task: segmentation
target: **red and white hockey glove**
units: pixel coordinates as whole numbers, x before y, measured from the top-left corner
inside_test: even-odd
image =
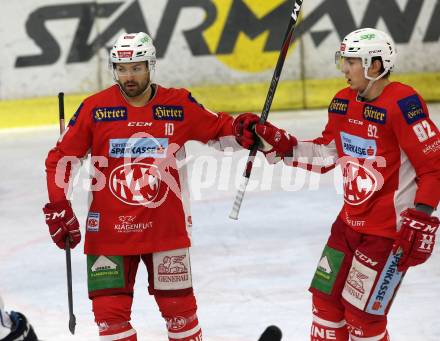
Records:
[[[68,235],[70,238],[70,248],[74,248],[81,240],[81,235],[78,221],[70,205],[69,201],[65,200],[59,202],[46,204],[43,210],[45,217],[47,226],[48,225],[50,234],[53,240],[58,247],[65,250],[65,240]]]
[[[276,127],[267,121],[263,124],[255,124],[255,131],[258,136],[260,140],[259,150],[266,154],[275,152],[277,156],[292,156],[293,152],[293,148],[298,145],[297,139],[293,136],[289,134],[284,130]]]
[[[243,148],[247,149],[251,149],[254,144],[258,141],[258,139],[253,130],[253,126],[259,121],[259,117],[257,115],[250,113],[242,113],[234,119],[233,126],[234,135],[237,141]]]
[[[276,127],[267,121],[263,124],[258,123],[260,118],[257,115],[249,113],[244,113],[236,117],[233,124],[234,130],[234,134],[238,143],[246,149],[251,149],[254,144],[258,142],[258,150],[262,151],[265,154],[267,154],[275,152],[277,156],[288,156],[292,155],[293,149],[297,144],[297,139],[283,130]]]
[[[440,223],[439,218],[430,216],[427,213],[410,208],[409,208],[401,213],[402,220],[400,233],[398,239],[394,242],[393,252],[396,253],[400,249],[403,253],[398,265],[398,271],[402,272],[407,270],[409,267],[424,263],[432,254],[435,243],[435,235]]]

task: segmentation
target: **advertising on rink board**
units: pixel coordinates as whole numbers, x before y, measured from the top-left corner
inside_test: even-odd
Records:
[[[108,86],[113,80],[108,68],[108,52],[116,36],[122,32],[145,32],[152,36],[157,50],[158,63],[155,80],[165,85],[189,87],[215,110],[257,110],[261,108],[275,65],[292,8],[293,1],[235,0],[204,0],[124,1],[24,0],[19,2],[8,1],[3,4],[4,13],[20,13],[20,16],[7,16],[3,18],[0,33],[7,48],[0,70],[0,99],[11,99],[27,97],[50,96],[61,90],[67,93],[90,93]],[[436,19],[440,14],[440,2],[411,0],[406,1],[390,0],[385,1],[361,0],[307,0],[304,4],[302,12],[282,75],[281,85],[273,108],[311,107],[328,102],[327,93],[332,93],[339,73],[332,65],[335,47],[346,34],[360,27],[372,27],[387,31],[396,42],[399,56],[399,67],[396,71],[396,76],[410,77],[417,86],[417,78],[424,78],[421,91],[427,99],[436,99],[437,95],[429,84],[440,71],[439,52],[440,23]],[[239,94],[232,105],[228,99],[230,92]]]

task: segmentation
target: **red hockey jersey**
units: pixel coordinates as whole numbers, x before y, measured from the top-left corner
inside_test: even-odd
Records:
[[[416,203],[422,203],[436,208],[440,198],[440,133],[429,117],[427,106],[419,95],[409,86],[394,81],[386,86],[382,94],[376,99],[370,102],[360,102],[356,100],[357,92],[347,88],[337,92],[328,109],[328,122],[320,138],[310,141],[300,142],[294,150],[293,159],[285,159],[286,163],[298,165],[323,172],[328,170],[339,164],[343,172],[344,204],[339,216],[352,228],[363,233],[395,238],[399,225],[400,212]]]
[[[85,254],[121,255],[142,254],[190,246],[189,231],[192,222],[189,210],[189,194],[186,181],[186,168],[177,168],[177,160],[185,158],[184,143],[192,139],[204,143],[215,139],[221,143],[236,146],[232,131],[232,117],[222,113],[212,113],[197,102],[186,89],[168,89],[158,86],[154,98],[144,107],[132,107],[124,98],[118,85],[109,88],[86,99],[73,116],[55,148],[50,151],[46,160],[47,183],[50,202],[64,200],[69,174],[72,158],[82,158],[90,153],[94,172],[92,186],[92,199],[86,223]]]

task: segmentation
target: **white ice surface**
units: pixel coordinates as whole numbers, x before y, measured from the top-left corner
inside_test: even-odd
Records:
[[[198,314],[204,333],[204,339],[210,341],[255,341],[266,325],[277,324],[283,331],[285,341],[308,340],[311,317],[311,297],[307,290],[332,223],[342,204],[339,169],[320,178],[297,170],[268,166],[261,160],[257,162],[251,179],[257,180],[256,188],[246,193],[239,220],[234,222],[228,218],[235,194],[231,181],[241,177],[242,165],[236,165],[239,159],[243,162],[246,152],[222,158],[222,154],[199,144],[190,144],[190,155],[205,155],[189,162],[192,177],[193,247],[191,253],[194,286],[199,306]],[[45,341],[98,340],[86,286],[86,264],[81,245],[72,252],[74,306],[77,322],[76,334],[72,337],[68,330],[68,317],[64,253],[53,245],[48,235],[41,209],[47,198],[45,186],[44,160],[48,150],[53,146],[57,138],[57,126],[37,129],[0,131],[1,151],[0,184],[0,291],[7,309],[22,311],[27,315],[40,338]],[[440,341],[440,249],[438,245],[433,256],[426,264],[410,270],[406,276],[389,315],[389,330],[393,341]],[[159,341],[167,339],[165,325],[152,298],[148,296],[146,289],[146,271],[141,265],[137,279],[132,319],[140,340]],[[317,137],[326,122],[325,110],[271,114],[272,121],[303,138]],[[86,192],[78,185],[74,191],[73,204],[81,223],[86,220]],[[431,114],[438,126],[440,122],[440,105],[431,105]],[[200,177],[207,170],[218,177]],[[235,177],[228,179],[228,163]],[[281,175],[291,183],[281,185]]]

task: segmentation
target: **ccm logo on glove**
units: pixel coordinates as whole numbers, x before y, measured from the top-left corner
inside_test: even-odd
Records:
[[[435,234],[439,227],[440,222],[438,218],[430,216],[426,213],[410,208],[401,213],[401,229],[398,237],[394,244],[393,250],[394,254],[400,250],[403,253],[398,265],[398,271],[402,272],[407,270],[409,267],[424,263],[431,255],[433,251],[436,239],[436,235]]]
[[[56,245],[61,249],[65,249],[65,241],[68,236],[70,240],[70,248],[74,248],[81,240],[81,235],[78,221],[70,205],[69,201],[65,200],[60,202],[46,204],[43,210],[51,237]]]
[[[61,218],[63,218],[65,215],[66,210],[64,210],[60,212],[56,212],[46,213],[45,215],[46,219],[46,223],[47,222],[51,220],[55,220]]]

